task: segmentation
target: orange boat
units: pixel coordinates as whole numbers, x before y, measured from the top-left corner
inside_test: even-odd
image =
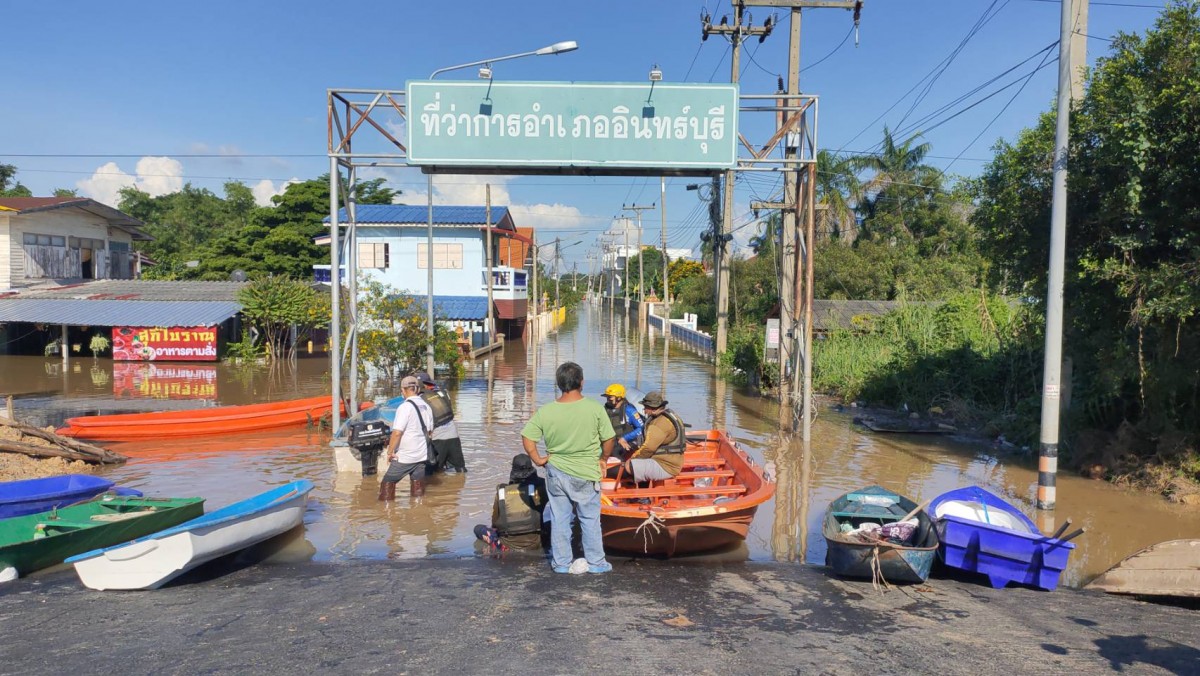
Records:
[[[97,440],[114,441],[125,441],[212,434],[235,433],[316,422],[323,415],[331,411],[331,397],[321,396],[260,404],[217,407],[179,411],[74,417],[67,420],[65,426],[57,430],[59,435]]]
[[[673,479],[652,482],[646,487],[602,484],[601,526],[606,549],[628,553],[658,555],[692,554],[722,548],[745,540],[758,506],[770,499],[775,491],[775,482],[720,430],[689,434],[682,472]]]

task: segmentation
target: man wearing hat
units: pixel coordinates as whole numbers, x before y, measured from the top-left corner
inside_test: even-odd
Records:
[[[462,473],[466,472],[465,462],[460,435],[454,420],[453,411],[450,407],[450,400],[427,372],[419,371],[413,374],[422,384],[424,389],[422,395],[426,402],[434,406],[432,398],[441,398],[444,403],[440,408],[446,409],[448,419],[434,425],[431,435],[435,458],[430,471],[454,471]]]
[[[410,476],[412,497],[419,497],[424,494],[425,466],[428,456],[427,435],[433,424],[433,414],[431,408],[421,397],[422,384],[415,376],[406,376],[401,382],[401,388],[405,401],[397,408],[387,449],[387,457],[390,461],[389,468],[382,478],[379,494],[379,501],[395,500],[396,484],[406,476]]]
[[[652,391],[641,400],[646,418],[643,443],[631,451],[629,458],[623,464],[609,469],[608,473],[611,478],[615,478],[620,468],[624,467],[624,476],[631,476],[635,482],[670,479],[679,474],[683,466],[683,456],[686,446],[685,425],[675,413],[666,407],[668,403],[660,392]]]

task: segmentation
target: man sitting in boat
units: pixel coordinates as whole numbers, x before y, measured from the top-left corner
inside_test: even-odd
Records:
[[[643,417],[638,413],[636,407],[626,400],[626,391],[623,385],[613,383],[608,386],[603,395],[606,399],[605,408],[617,437],[617,444],[622,450],[617,452],[624,456],[636,445],[643,431],[644,423]]]
[[[667,408],[668,403],[659,392],[655,391],[646,395],[641,401],[647,421],[644,428],[644,441],[630,453],[628,461],[608,469],[609,478],[615,478],[623,466],[623,476],[630,477],[636,482],[671,479],[682,471],[684,453],[686,446],[685,425],[676,413]]]
[[[548,503],[545,480],[538,476],[529,455],[521,454],[513,457],[508,484],[498,486],[492,513],[491,526],[475,525],[474,533],[491,551],[503,551],[509,549],[528,551],[537,550],[547,545],[549,540],[549,514],[545,509]]]

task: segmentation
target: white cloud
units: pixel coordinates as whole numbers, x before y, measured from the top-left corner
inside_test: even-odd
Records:
[[[274,182],[268,179],[263,179],[251,187],[256,203],[260,206],[272,206],[271,198],[284,193],[288,185],[303,182],[294,177],[286,181],[281,182],[277,188]]]
[[[140,158],[135,167],[135,174],[131,175],[125,172],[114,162],[107,163],[96,169],[90,178],[78,181],[76,185],[84,195],[105,204],[116,207],[120,199],[119,191],[123,188],[134,187],[153,196],[157,196],[178,191],[183,187],[183,167],[180,162],[168,157],[148,157]]]

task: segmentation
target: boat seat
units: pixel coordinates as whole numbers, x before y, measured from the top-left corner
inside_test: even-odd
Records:
[[[630,499],[674,497],[689,497],[701,495],[738,495],[746,492],[746,487],[739,485],[729,486],[709,486],[705,487],[683,486],[669,486],[645,488],[619,488],[608,495],[613,499]]]
[[[702,470],[684,471],[673,477],[677,480],[683,480],[710,477],[715,479],[722,478],[731,478],[735,476],[735,471],[727,469],[715,469],[711,470]]]
[[[85,521],[51,520],[40,522],[36,525],[45,528],[68,528],[72,529],[89,528],[97,526],[98,522]]]

